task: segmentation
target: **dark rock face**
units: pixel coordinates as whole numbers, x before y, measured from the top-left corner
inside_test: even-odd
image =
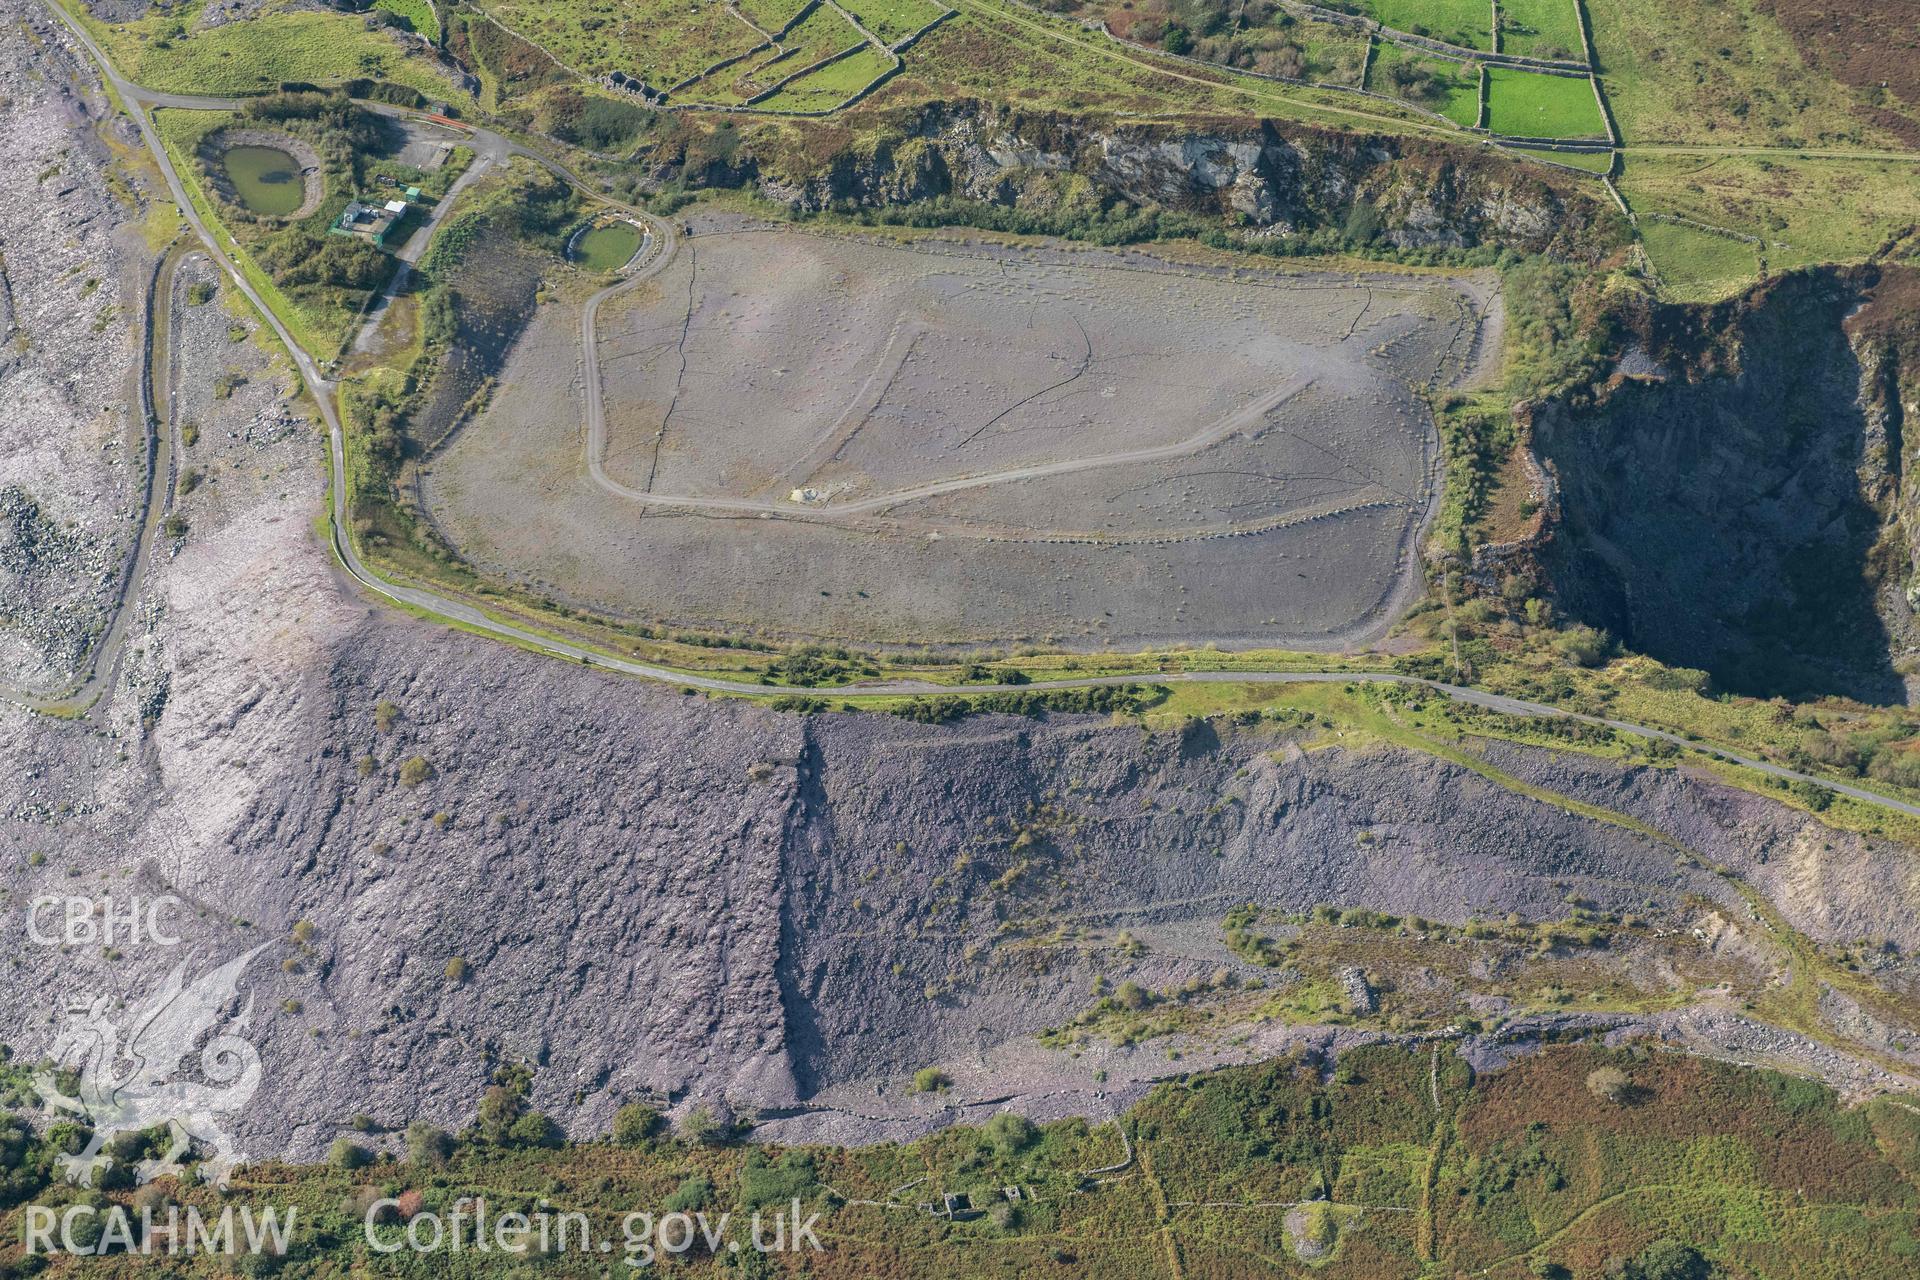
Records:
[[[1301,752],[1271,727],[1155,734],[1089,717],[984,717],[932,727],[880,715],[798,717],[670,693],[404,623],[366,622],[286,694],[274,744],[229,754],[262,781],[214,839],[171,848],[151,837],[168,805],[222,806],[225,796],[153,787],[145,824],[121,812],[12,830],[19,846],[48,849],[47,864],[4,863],[9,903],[71,890],[180,895],[183,947],[47,948],[10,933],[15,980],[0,1011],[0,1037],[28,1061],[49,1051],[64,1002],[90,988],[141,998],[184,961],[191,977],[266,943],[242,981],[265,1081],[236,1124],[246,1152],[316,1154],[359,1112],[395,1128],[418,1116],[464,1125],[497,1062],[535,1064],[535,1102],[578,1135],[603,1129],[618,1101],[640,1095],[780,1109],[832,1087],[954,1059],[1078,1013],[1095,972],[1125,971],[1113,952],[1076,945],[1074,930],[1187,925],[1206,968],[1221,962],[1220,918],[1239,901],[1300,910],[1323,901],[1459,921],[1474,913],[1553,917],[1569,891],[1616,910],[1697,893],[1732,904],[1724,881],[1676,864],[1672,846],[1523,797],[1447,761],[1393,750]],[[1881,908],[1907,900],[1894,863],[1788,810],[1677,775],[1517,752],[1500,766],[1594,798],[1684,818],[1688,846],[1727,866],[1855,867],[1781,897],[1796,925],[1822,936],[1912,932]],[[183,751],[223,752],[227,725],[167,723]],[[433,776],[408,787],[401,771],[417,755]],[[387,731],[376,727],[383,698],[398,708]]]
[[[1912,631],[1912,610],[1903,593],[1910,567],[1900,501],[1900,445],[1874,410],[1875,390],[1843,322],[1864,297],[1859,279],[1821,271],[1790,277],[1686,322],[1706,346],[1673,361],[1686,372],[1659,382],[1624,382],[1588,411],[1549,405],[1535,420],[1534,448],[1558,475],[1563,520],[1547,548],[1547,563],[1562,605],[1582,620],[1612,630],[1626,645],[1673,665],[1704,669],[1720,687],[1744,693],[1809,698],[1837,693],[1880,704],[1905,700],[1907,686],[1893,666]]]
[[[1292,125],[1226,119],[1211,129],[1114,122],[1104,117],[1027,112],[982,102],[957,100],[884,116],[876,137],[827,157],[783,155],[781,137],[747,138],[723,160],[695,158],[695,150],[666,148],[653,157],[656,177],[717,186],[755,185],[766,197],[808,213],[833,205],[874,208],[950,196],[1034,212],[1072,214],[1116,197],[1127,204],[1200,214],[1278,233],[1373,227],[1384,242],[1403,248],[1493,246],[1592,261],[1625,241],[1624,226],[1615,211],[1576,187],[1555,185],[1536,170],[1485,152],[1393,137],[1365,137]]]

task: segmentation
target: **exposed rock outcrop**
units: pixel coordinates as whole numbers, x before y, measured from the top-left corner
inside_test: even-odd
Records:
[[[755,185],[763,195],[800,211],[816,211],[830,206],[871,208],[947,196],[1048,213],[1091,212],[1111,202],[1214,216],[1254,231],[1283,236],[1317,230],[1370,234],[1400,248],[1494,246],[1594,261],[1625,241],[1625,227],[1614,210],[1585,190],[1488,150],[1398,137],[1358,135],[1276,122],[1225,118],[1211,125],[1120,123],[1104,116],[1025,111],[983,102],[957,101],[882,114],[879,124],[828,157],[790,154],[778,131],[744,135],[740,145],[714,157],[697,134],[681,133],[653,151],[654,177],[700,185]]]

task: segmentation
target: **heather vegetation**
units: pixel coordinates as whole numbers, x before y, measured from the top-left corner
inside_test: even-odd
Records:
[[[1089,1267],[1102,1274],[1149,1274],[1174,1247],[1189,1274],[1245,1275],[1292,1251],[1289,1206],[1305,1206],[1296,1228],[1322,1251],[1322,1275],[1363,1277],[1461,1271],[1521,1279],[1692,1280],[1785,1272],[1896,1280],[1914,1253],[1920,1119],[1885,1101],[1851,1108],[1810,1082],[1630,1045],[1615,1050],[1553,1047],[1490,1074],[1477,1074],[1449,1049],[1349,1048],[1334,1064],[1297,1054],[1161,1084],[1112,1124],[1073,1119],[1036,1124],[1010,1112],[909,1143],[843,1147],[776,1148],[663,1133],[644,1104],[629,1104],[611,1139],[563,1138],[525,1101],[530,1072],[502,1067],[469,1124],[453,1132],[420,1121],[391,1130],[371,1119],[341,1137],[323,1165],[256,1164],[240,1170],[228,1195],[169,1178],[137,1191],[121,1171],[153,1148],[148,1134],[120,1143],[103,1186],[85,1190],[55,1179],[51,1162],[85,1139],[81,1125],[0,1122],[7,1220],[17,1230],[21,1203],[175,1206],[216,1214],[221,1203],[297,1209],[286,1251],[244,1260],[247,1274],[314,1275],[404,1261],[418,1274],[441,1274],[450,1254],[375,1256],[362,1223],[371,1216],[377,1239],[400,1241],[408,1221],[486,1196],[490,1213],[575,1213],[617,1242],[625,1213],[772,1213],[796,1201],[816,1219],[821,1251],[751,1259],[758,1275],[925,1277],[988,1274],[985,1257],[1033,1273]],[[525,1256],[461,1254],[466,1275],[520,1275]],[[597,1275],[599,1255],[555,1254],[539,1261],[543,1274]],[[722,1265],[700,1242],[685,1255],[660,1260],[664,1275]],[[179,1275],[217,1275],[219,1260],[178,1258]],[[928,1213],[950,1196],[963,1211]]]

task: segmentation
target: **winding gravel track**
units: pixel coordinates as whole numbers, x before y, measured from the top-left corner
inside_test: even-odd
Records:
[[[289,350],[328,427],[330,464],[330,542],[344,569],[368,591],[408,609],[550,655],[644,679],[727,694],[764,696],[773,691],[761,684],[699,675],[604,654],[496,619],[472,606],[425,589],[386,582],[362,562],[347,536],[343,431],[337,403],[337,389],[250,284],[193,207],[147,112],[153,106],[232,109],[233,101],[148,92],[122,78],[100,48],[58,4],[47,5],[87,49],[139,129],[184,219]],[[1548,705],[1431,680],[1395,674],[1328,671],[1218,671],[1063,679],[1016,685],[939,685],[917,680],[876,681],[828,690],[834,695],[901,695],[1015,692],[1139,684],[1393,683],[1420,686],[1467,704],[1518,717],[1559,716],[1688,749],[1702,746],[1668,731],[1621,720],[1570,713]],[[675,250],[673,227],[643,210],[603,198],[561,163],[485,129],[470,128],[477,147],[489,154],[528,157],[598,201],[634,217],[654,238],[656,257],[625,281],[591,298],[583,329],[606,296],[658,271]],[[1920,818],[1920,806],[1849,784],[1825,779],[1712,746],[1718,756],[1773,778],[1811,783],[1860,800]],[[589,396],[596,396],[597,377],[588,377]],[[387,107],[383,114],[408,115]]]

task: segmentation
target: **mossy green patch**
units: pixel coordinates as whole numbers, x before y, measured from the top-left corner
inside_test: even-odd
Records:
[[[1605,137],[1607,132],[1589,79],[1502,67],[1490,67],[1488,73],[1488,128],[1495,133],[1526,137],[1563,138]]]

